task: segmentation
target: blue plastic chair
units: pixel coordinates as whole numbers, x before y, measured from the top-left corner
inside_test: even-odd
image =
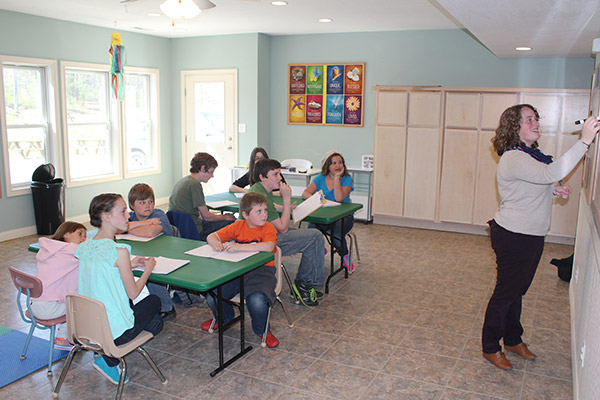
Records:
[[[172,225],[176,226],[180,233],[183,238],[195,240],[201,240],[200,236],[194,221],[191,215],[187,213],[179,211],[171,210],[166,212],[166,214],[171,224]]]
[[[52,377],[52,367],[54,348],[54,344],[56,325],[66,322],[66,315],[53,319],[47,320],[43,320],[35,317],[30,307],[30,302],[31,298],[37,298],[43,293],[43,286],[41,280],[34,276],[29,275],[12,267],[8,267],[14,284],[18,291],[17,296],[17,304],[21,317],[26,323],[30,324],[30,328],[20,359],[25,359],[27,350],[35,329],[50,329],[49,359],[47,375]],[[26,310],[24,313],[21,301],[21,295],[26,294]]]

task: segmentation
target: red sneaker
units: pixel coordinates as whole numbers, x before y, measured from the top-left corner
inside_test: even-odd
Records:
[[[265,342],[267,347],[271,348],[275,347],[279,345],[279,340],[270,332],[269,332],[266,337],[266,338]],[[262,336],[260,336],[261,342],[262,340]]]
[[[211,326],[213,323],[213,319],[211,319],[201,323],[201,330],[208,332],[211,332],[217,329],[218,329],[218,325],[215,321],[214,324],[214,325],[211,330]]]

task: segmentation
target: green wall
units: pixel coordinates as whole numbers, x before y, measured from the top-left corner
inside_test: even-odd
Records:
[[[258,145],[265,147],[273,158],[307,158],[317,165],[323,154],[332,148],[344,152],[349,165],[359,165],[361,154],[373,154],[374,85],[421,85],[554,88],[588,88],[594,64],[593,58],[563,59],[498,59],[466,32],[457,29],[434,31],[406,31],[313,35],[271,36],[258,33],[175,39],[168,39],[122,31],[123,41],[128,51],[128,65],[160,69],[161,150],[162,172],[142,179],[154,187],[157,197],[168,196],[174,182],[181,174],[181,70],[238,68],[239,123],[246,123],[246,133],[239,134],[239,163],[246,163],[251,149]],[[291,63],[327,63],[331,62],[366,62],[364,128],[287,126],[287,65]],[[102,28],[0,10],[0,54],[108,64],[111,29]],[[141,179],[129,179],[66,189],[67,217],[86,214],[90,198],[99,193],[108,191],[126,194],[130,186]],[[4,217],[0,223],[0,233],[34,225],[30,195],[0,199]],[[0,165],[0,173],[4,179],[5,170]],[[3,178],[2,189],[6,193]]]

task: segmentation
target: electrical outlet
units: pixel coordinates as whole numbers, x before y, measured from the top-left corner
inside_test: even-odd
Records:
[[[241,133],[245,133],[246,131],[246,124],[244,123],[240,123],[238,126],[238,132]]]

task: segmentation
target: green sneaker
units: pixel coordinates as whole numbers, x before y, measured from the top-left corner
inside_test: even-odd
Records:
[[[308,307],[313,307],[318,305],[317,293],[315,289],[311,286],[300,281],[300,280],[296,279],[292,286],[292,288],[295,294],[297,299],[303,304]]]

